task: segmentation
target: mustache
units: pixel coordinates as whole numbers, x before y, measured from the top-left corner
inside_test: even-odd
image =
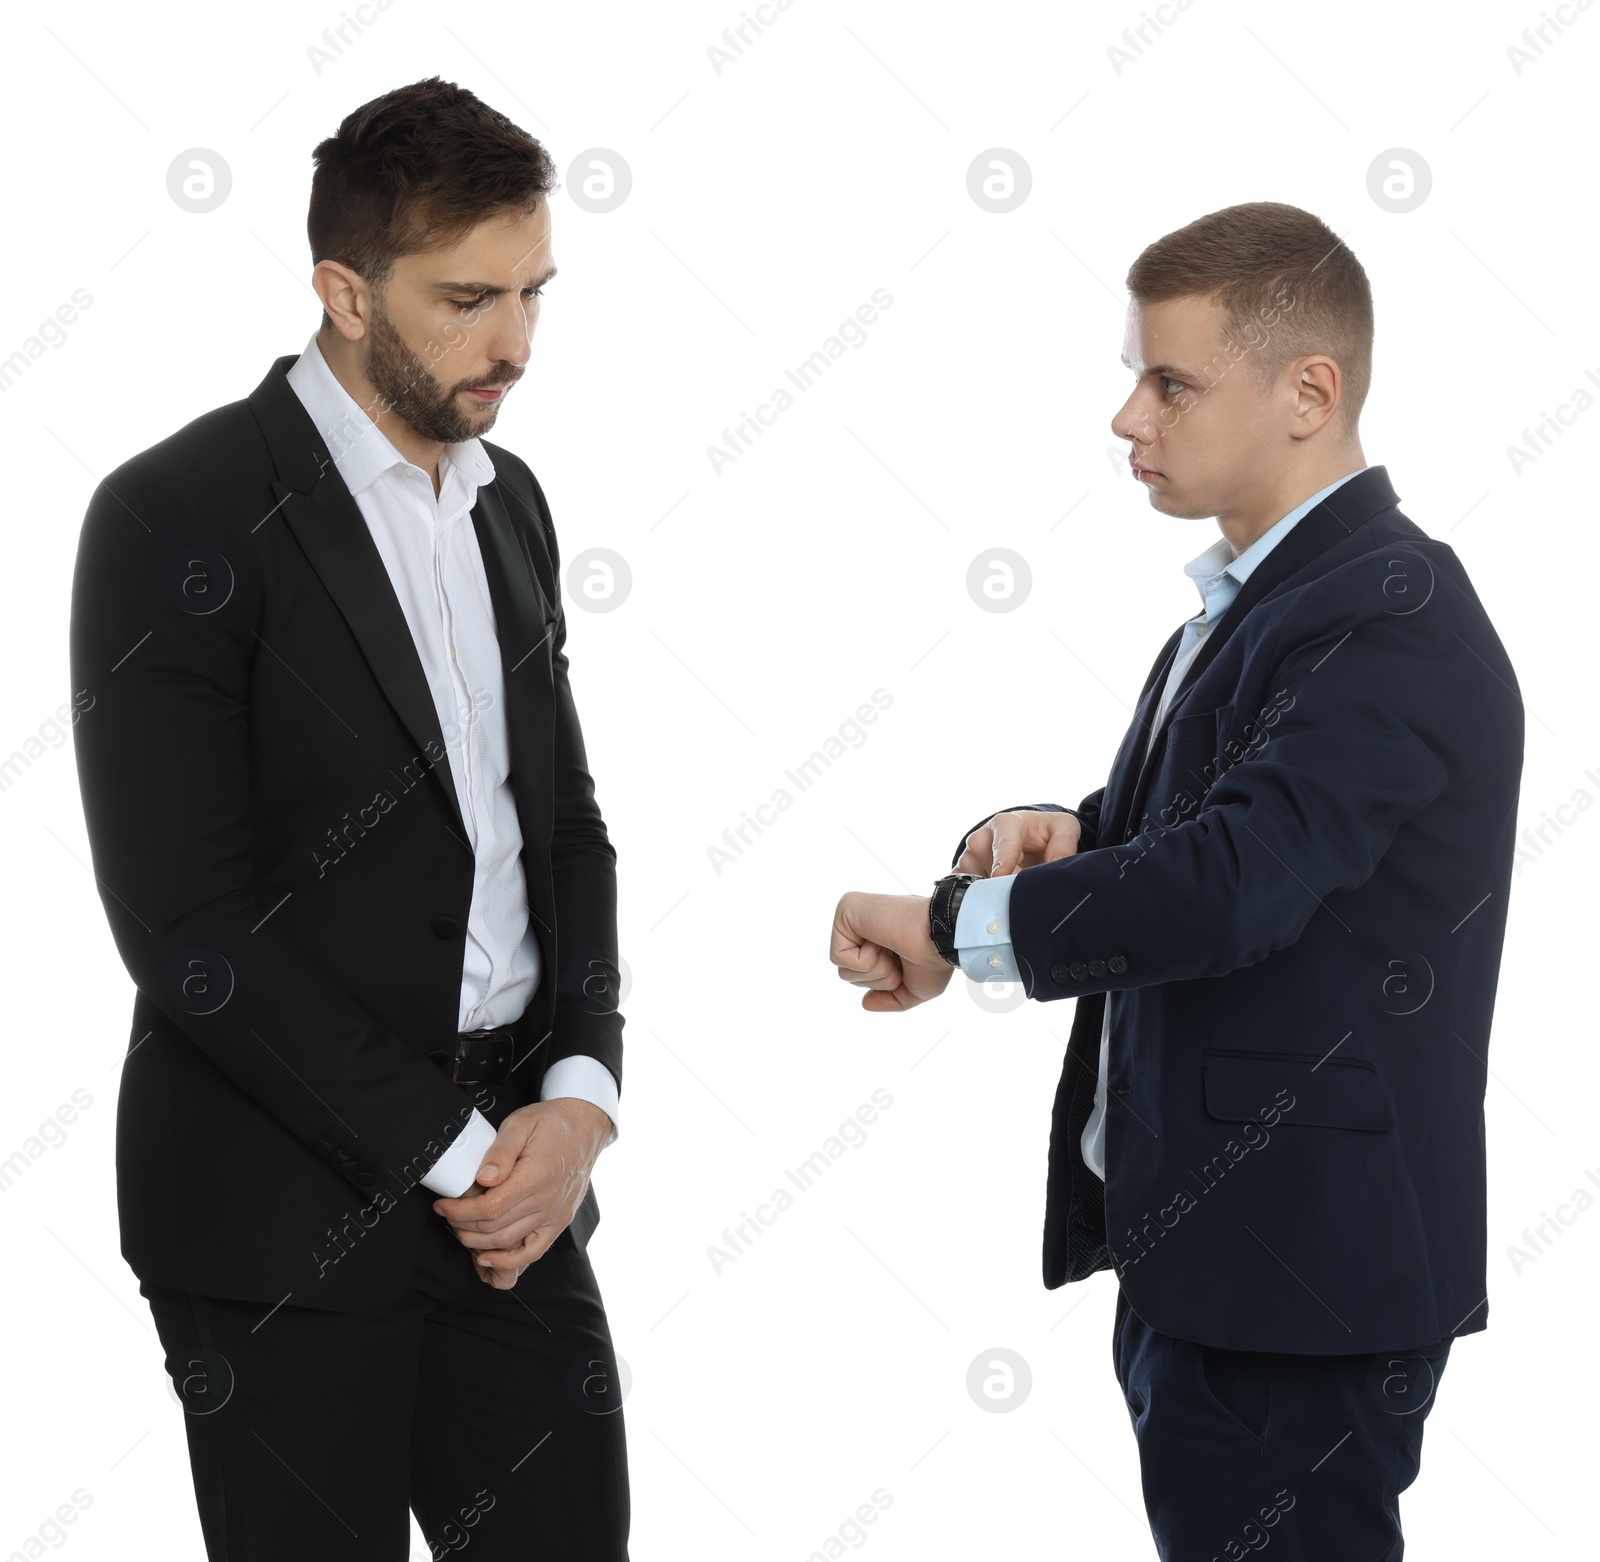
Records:
[[[499,374],[482,382],[460,385],[458,389],[468,390],[497,388],[502,385],[511,385],[517,383],[522,376],[522,371],[513,371]]]

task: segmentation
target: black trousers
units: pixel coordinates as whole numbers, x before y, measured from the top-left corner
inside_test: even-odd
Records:
[[[539,1559],[626,1562],[630,1504],[620,1385],[603,1304],[590,1263],[566,1231],[508,1292],[477,1279],[470,1254],[439,1219],[405,1292],[382,1310],[349,1314],[215,1298],[144,1284],[171,1377],[184,1411],[194,1485],[208,1557],[217,1562],[408,1562],[410,1507],[438,1560],[468,1549],[466,1562]]]
[[[1266,1549],[1272,1562],[1399,1562],[1404,1553],[1397,1498],[1418,1474],[1423,1426],[1449,1353],[1450,1339],[1415,1350],[1344,1356],[1317,1356],[1225,1350],[1161,1334],[1138,1317],[1119,1290],[1113,1337],[1113,1360],[1138,1440],[1144,1500],[1161,1562],[1229,1562]]]

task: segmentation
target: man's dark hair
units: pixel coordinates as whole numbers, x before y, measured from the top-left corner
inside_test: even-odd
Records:
[[[331,258],[351,267],[371,285],[382,285],[400,256],[449,246],[490,215],[526,215],[557,186],[557,169],[545,146],[468,90],[435,76],[395,89],[353,110],[315,150],[307,228],[313,263]]]
[[[1263,391],[1294,358],[1318,352],[1333,358],[1342,371],[1340,415],[1344,429],[1353,434],[1370,385],[1374,329],[1373,300],[1365,271],[1351,250],[1324,222],[1305,210],[1275,201],[1239,204],[1207,214],[1153,242],[1136,259],[1125,280],[1132,297],[1142,305],[1189,295],[1209,296],[1222,308],[1225,337],[1243,349],[1248,371]]]

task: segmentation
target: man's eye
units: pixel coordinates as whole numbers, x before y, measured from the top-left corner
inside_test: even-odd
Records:
[[[470,300],[450,300],[451,305],[460,313],[464,313],[483,309],[489,301],[484,295]],[[524,295],[530,293],[537,297],[543,295],[543,286],[523,288]]]
[[[1175,395],[1179,393],[1185,388],[1183,382],[1172,379],[1169,377],[1163,377],[1162,384],[1166,394]],[[1176,387],[1176,389],[1165,389],[1168,387]]]

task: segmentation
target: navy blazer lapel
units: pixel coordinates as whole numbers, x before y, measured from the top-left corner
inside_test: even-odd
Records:
[[[276,506],[348,624],[386,697],[439,777],[460,838],[469,839],[432,694],[409,627],[382,558],[357,503],[344,484],[318,430],[284,376],[297,355],[279,358],[249,400],[281,475],[271,484]]]
[[[1135,758],[1129,766],[1125,743],[1116,764],[1129,767],[1136,776],[1122,813],[1108,813],[1117,842],[1125,839],[1129,823],[1136,818],[1148,781],[1163,751],[1167,730],[1178,715],[1190,689],[1249,612],[1250,608],[1316,558],[1377,515],[1398,505],[1398,497],[1389,481],[1385,466],[1368,467],[1344,483],[1299,520],[1253,571],[1190,662],[1142,762]],[[1163,685],[1167,674],[1164,669],[1155,687]],[[1135,723],[1140,734],[1145,726]]]
[[[1129,790],[1140,771],[1145,747],[1152,729],[1154,714],[1183,633],[1181,625],[1169,638],[1158,656],[1139,697],[1134,718],[1114,759],[1101,809],[1101,826],[1096,839],[1103,845],[1122,840],[1120,822],[1126,813]]]

